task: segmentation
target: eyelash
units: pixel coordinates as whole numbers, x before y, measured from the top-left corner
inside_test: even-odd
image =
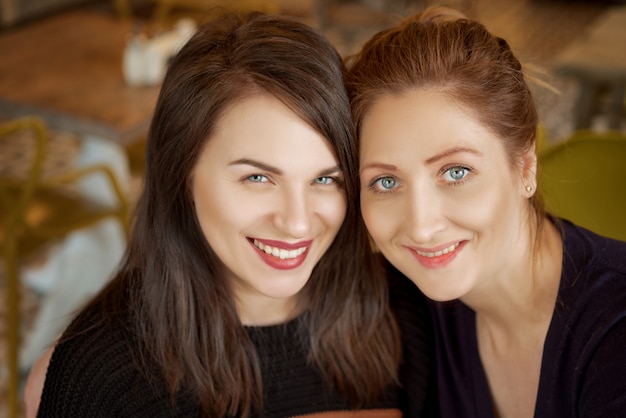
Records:
[[[375,178],[371,181],[368,186],[368,190],[380,195],[387,195],[396,191],[398,181],[395,177],[386,175]],[[444,167],[441,171],[443,177],[453,169],[460,169],[466,171],[462,179],[456,180],[445,180],[445,184],[456,187],[465,184],[468,180],[473,171],[470,167],[465,166],[456,164],[458,165],[451,165]],[[396,183],[393,188],[389,189],[385,189],[375,186],[385,179],[392,179]]]
[[[268,177],[261,174],[251,174],[253,175],[246,176],[243,180],[244,182],[257,183],[264,183],[268,181],[269,181]],[[266,180],[264,181],[260,181],[252,179],[254,178],[262,178]]]
[[[341,184],[339,178],[331,176],[321,176],[323,177],[319,177],[314,180],[314,183],[322,185]],[[319,183],[316,181],[321,179],[328,179],[332,182],[330,183]]]
[[[343,182],[340,177],[330,176],[322,176],[314,179],[313,183],[325,186],[330,185],[336,184],[338,186],[342,186]],[[254,174],[246,176],[243,180],[244,182],[255,183],[265,183],[271,181],[268,177],[262,174]],[[316,182],[321,179],[329,179],[331,183],[322,183]],[[264,181],[253,180],[254,178],[263,178]]]
[[[376,184],[380,183],[383,179],[393,179],[397,184],[397,179],[396,179],[392,176],[386,175],[375,178],[373,181],[370,182],[368,186],[368,190],[372,191],[374,193],[381,195],[387,195],[395,192],[395,186],[391,189],[384,189],[380,188],[380,189],[376,187]]]
[[[464,175],[460,180],[445,180],[445,183],[452,186],[459,186],[465,184],[469,179],[473,171],[471,168],[466,166],[456,164],[458,165],[451,165],[447,166],[442,169],[442,176],[444,176],[448,173],[453,169],[458,169],[466,171]]]

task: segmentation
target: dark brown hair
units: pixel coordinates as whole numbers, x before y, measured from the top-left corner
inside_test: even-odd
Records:
[[[358,137],[360,126],[370,107],[381,97],[387,95],[398,95],[413,89],[432,89],[446,94],[501,139],[510,162],[519,168],[520,157],[535,146],[538,119],[535,105],[520,62],[515,56],[505,40],[493,35],[480,23],[466,18],[459,12],[446,7],[432,6],[388,29],[377,33],[366,43],[358,54],[348,59],[349,70],[347,83]],[[538,230],[544,217],[544,208],[539,196],[536,192],[530,200]]]
[[[328,381],[357,405],[374,400],[395,377],[400,354],[397,327],[388,308],[386,281],[369,249],[367,235],[359,215],[357,159],[348,98],[344,83],[342,62],[335,49],[319,32],[295,20],[278,16],[254,15],[246,17],[227,15],[201,27],[172,61],[164,80],[150,129],[147,146],[145,182],[135,215],[136,219],[125,260],[117,276],[94,303],[104,303],[109,313],[124,309],[132,314],[130,331],[139,341],[141,349],[135,355],[154,363],[173,394],[183,386],[196,396],[205,416],[246,415],[262,404],[261,375],[255,349],[238,317],[229,283],[223,272],[224,267],[203,235],[193,207],[188,180],[203,146],[210,138],[221,115],[236,102],[251,95],[270,94],[282,101],[329,141],[344,174],[347,205],[346,217],[332,245],[319,262],[303,291],[301,303],[307,308],[301,336],[309,348],[309,358],[326,376]]]

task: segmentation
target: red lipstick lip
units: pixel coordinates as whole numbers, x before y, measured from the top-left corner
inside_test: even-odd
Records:
[[[313,240],[303,241],[298,243],[292,244],[285,243],[281,241],[267,240],[261,240],[257,238],[248,238],[250,244],[264,263],[273,268],[279,270],[290,270],[299,267],[306,259],[309,253],[310,245]],[[264,244],[286,250],[293,250],[306,247],[304,252],[294,258],[282,259],[266,253],[259,248],[254,243],[255,239]]]
[[[406,247],[410,252],[423,267],[430,269],[434,269],[446,267],[448,265],[454,260],[466,244],[469,241],[461,241],[456,249],[450,253],[439,255],[441,256],[429,257],[423,256],[417,253],[417,251],[424,252],[435,252],[447,248],[452,244],[448,244],[448,246],[440,246],[435,250],[431,249],[425,250],[420,248]]]
[[[314,240],[310,240],[302,241],[295,243],[289,243],[282,241],[273,240],[269,240],[252,237],[248,237],[248,239],[252,244],[256,240],[264,244],[269,246],[287,250],[293,250],[298,249],[304,247],[309,247]]]

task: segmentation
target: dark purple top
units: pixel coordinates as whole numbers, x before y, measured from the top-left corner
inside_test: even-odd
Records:
[[[566,221],[561,221],[564,251],[561,281],[555,309],[544,346],[538,393],[534,417],[622,417],[626,417],[626,243],[602,237]],[[434,319],[437,349],[437,373],[440,411],[443,418],[493,418],[494,414],[487,381],[478,352],[474,312],[459,301],[447,303],[430,302]]]

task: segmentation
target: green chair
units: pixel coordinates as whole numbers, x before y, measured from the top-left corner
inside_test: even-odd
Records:
[[[537,126],[536,135],[536,151],[538,155],[546,151],[550,147],[553,145],[550,142],[548,132],[546,128],[543,124],[539,123]]]
[[[565,218],[602,235],[626,241],[626,133],[612,131],[603,133],[586,130],[576,132],[565,141],[538,154],[538,177],[539,189],[550,213]]]

